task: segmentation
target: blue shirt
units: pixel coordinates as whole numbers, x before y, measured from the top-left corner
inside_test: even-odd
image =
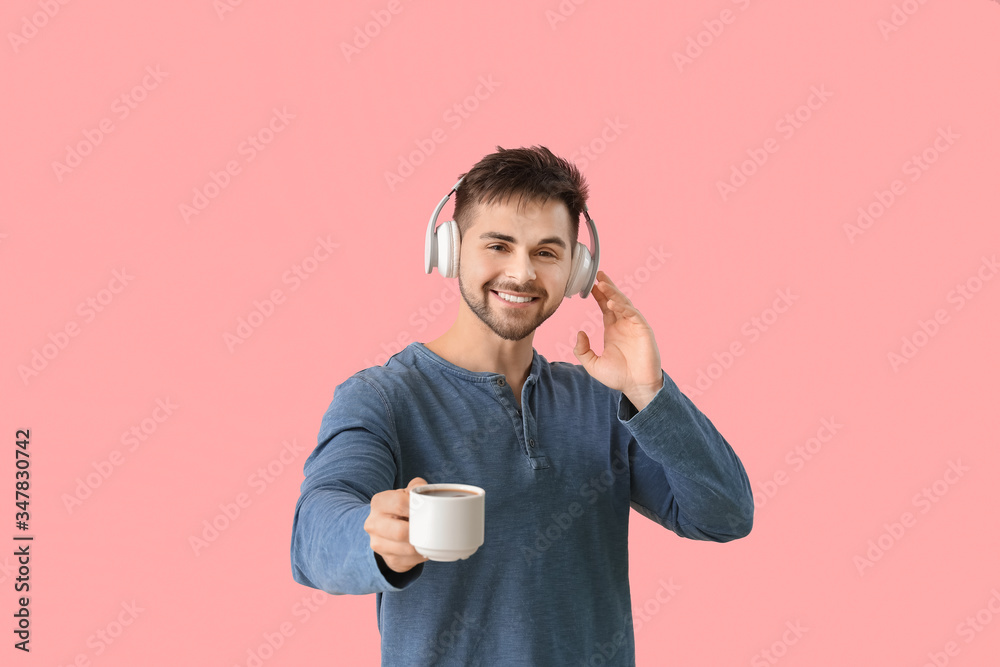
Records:
[[[627,397],[595,380],[581,365],[548,361],[535,350],[520,407],[502,373],[466,371],[414,341],[382,366],[363,369],[338,385],[320,426],[317,445],[304,464],[305,477],[294,513],[291,547],[292,574],[296,582],[334,594],[375,594],[383,665],[546,665],[634,665],[634,641],[628,573],[628,523],[631,509],[685,538],[724,542],[748,535],[753,521],[753,498],[747,474],[728,442],[664,372],[662,388],[640,412]],[[374,554],[364,527],[373,494],[405,486],[418,475],[428,481],[472,484],[485,489],[485,543],[467,560],[421,563],[405,573],[393,573]]]

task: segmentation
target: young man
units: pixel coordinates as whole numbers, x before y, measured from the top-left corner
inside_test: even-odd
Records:
[[[604,350],[597,357],[585,332],[579,332],[574,352],[581,365],[548,361],[531,347],[535,329],[555,312],[565,295],[577,246],[578,223],[588,189],[577,167],[542,148],[497,149],[464,174],[456,193],[455,220],[461,233],[458,278],[462,298],[454,325],[429,343],[414,342],[379,367],[364,369],[337,386],[319,432],[319,444],[305,462],[305,478],[295,512],[290,553],[295,581],[334,594],[375,594],[383,665],[634,665],[634,642],[628,575],[628,525],[630,508],[685,538],[726,542],[750,533],[754,501],[745,469],[727,441],[663,371],[654,335],[646,320],[602,270],[590,292],[603,314]],[[408,543],[408,490],[421,483],[468,483],[486,489],[485,542],[471,558],[454,562],[429,562]]]

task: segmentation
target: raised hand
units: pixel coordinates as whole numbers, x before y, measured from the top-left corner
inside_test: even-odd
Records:
[[[645,406],[662,386],[662,374],[660,358],[653,331],[645,319],[626,296],[613,283],[604,271],[598,271],[596,280],[591,292],[603,312],[604,338],[603,354],[599,356],[591,349],[589,338],[585,332],[579,330],[574,353],[589,374],[610,388],[622,391],[639,411]]]

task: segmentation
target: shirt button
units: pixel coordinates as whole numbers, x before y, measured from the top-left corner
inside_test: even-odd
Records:
[[[529,446],[531,447],[535,447],[535,442],[533,439],[529,439]]]
[[[501,378],[497,380],[498,387],[499,386],[504,386],[505,382],[506,381],[502,378]]]

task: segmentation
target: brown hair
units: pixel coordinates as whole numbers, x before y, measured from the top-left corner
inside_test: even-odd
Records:
[[[485,156],[467,172],[461,175],[462,181],[455,193],[454,219],[463,235],[472,224],[476,208],[479,204],[490,205],[497,202],[503,204],[516,197],[519,213],[530,203],[543,204],[554,196],[564,203],[569,213],[571,233],[571,250],[576,248],[580,215],[588,197],[588,185],[577,167],[572,163],[556,156],[544,145],[525,148],[507,149],[497,146],[497,152]]]

